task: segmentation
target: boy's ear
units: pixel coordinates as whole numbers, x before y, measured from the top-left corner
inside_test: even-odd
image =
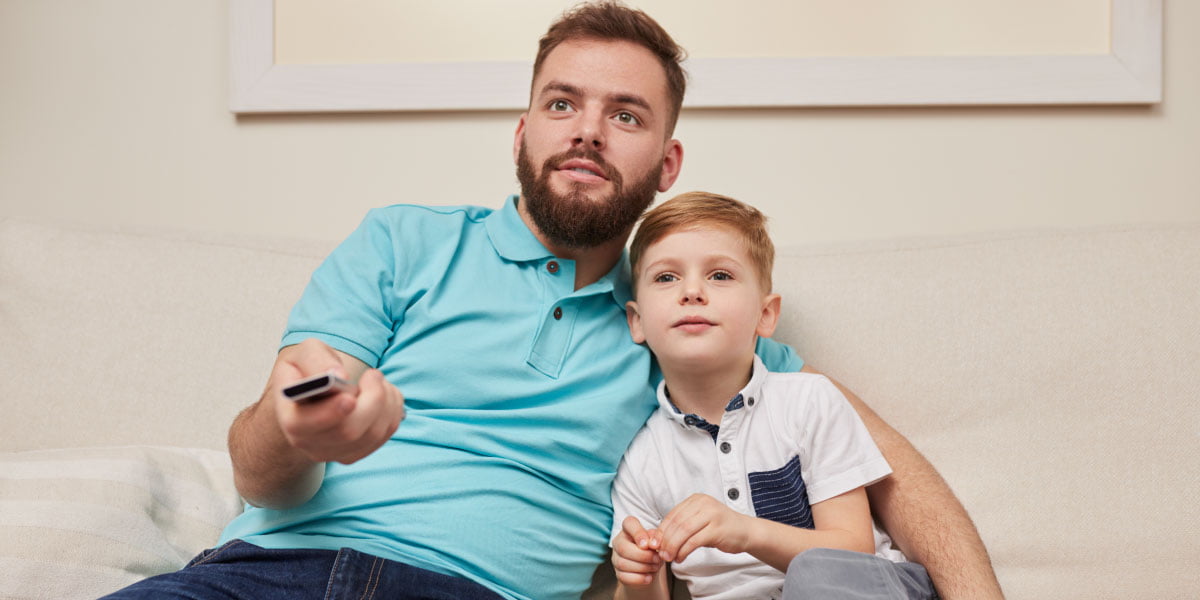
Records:
[[[762,310],[756,330],[758,336],[766,338],[772,336],[777,326],[781,308],[781,295],[772,293],[764,297]]]
[[[643,331],[636,301],[628,301],[625,306],[626,310],[627,320],[632,339],[636,343],[641,344],[645,342],[645,336]]]

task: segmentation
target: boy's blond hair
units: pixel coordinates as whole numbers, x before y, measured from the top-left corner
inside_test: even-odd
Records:
[[[636,276],[641,259],[648,248],[669,234],[683,230],[691,230],[707,226],[721,227],[732,230],[741,237],[751,260],[758,273],[764,293],[772,291],[772,275],[774,256],[774,246],[767,231],[765,215],[756,209],[735,199],[712,193],[696,191],[681,194],[654,208],[645,215],[631,243],[630,250],[631,266]]]

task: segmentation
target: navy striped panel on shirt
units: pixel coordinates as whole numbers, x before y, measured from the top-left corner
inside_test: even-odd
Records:
[[[771,471],[757,472],[748,474],[751,494],[756,516],[785,524],[808,529],[815,529],[805,483],[801,474],[801,465],[798,457],[794,457],[781,468]]]

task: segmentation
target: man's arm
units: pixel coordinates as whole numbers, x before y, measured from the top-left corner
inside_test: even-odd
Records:
[[[902,435],[890,426],[849,389],[833,381],[855,409],[893,470],[893,475],[867,488],[873,514],[909,559],[921,564],[927,569],[940,597],[949,600],[961,598],[982,599],[1002,599],[1003,595],[984,544],[965,509],[931,463]],[[801,371],[818,373],[806,364]]]
[[[241,496],[253,505],[278,509],[296,506],[309,500],[319,489],[323,478],[325,462],[334,461],[350,464],[366,456],[383,444],[395,432],[404,416],[403,399],[398,389],[384,380],[381,374],[349,355],[339,352],[316,340],[311,339],[280,351],[261,400],[241,412],[230,428],[228,442],[234,469],[235,484]],[[356,392],[343,392],[313,403],[298,404],[282,397],[281,389],[303,378],[329,371],[359,384]]]

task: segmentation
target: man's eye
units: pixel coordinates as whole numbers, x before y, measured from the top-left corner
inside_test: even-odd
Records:
[[[636,116],[631,113],[627,112],[622,112],[617,114],[615,118],[621,123],[626,124],[636,125],[640,124],[640,120]]]
[[[564,100],[556,100],[551,103],[549,107],[551,111],[561,112],[565,112],[571,109],[570,103]]]

